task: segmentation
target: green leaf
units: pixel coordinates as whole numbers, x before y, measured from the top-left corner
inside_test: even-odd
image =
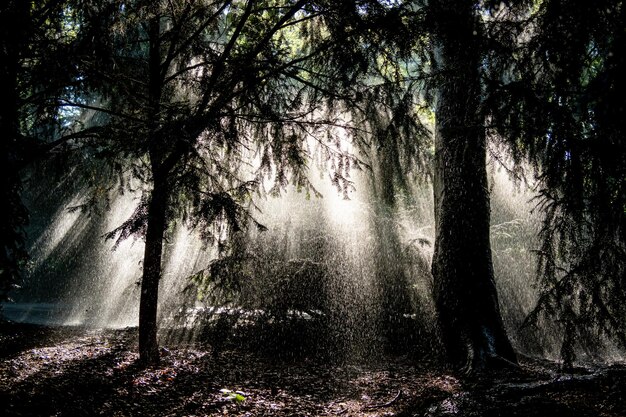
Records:
[[[234,392],[234,391],[225,388],[221,388],[220,392],[225,395],[226,399],[237,402],[237,403],[244,402],[246,399],[243,392],[239,391]]]

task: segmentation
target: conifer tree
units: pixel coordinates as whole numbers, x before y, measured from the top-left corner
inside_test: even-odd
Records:
[[[326,157],[339,161],[335,166],[348,167],[353,158],[339,150],[335,141],[321,139],[320,129],[325,126],[343,127],[343,123],[327,109],[323,91],[332,87],[333,73],[316,69],[328,64],[323,56],[339,43],[322,30],[321,9],[299,0],[283,2],[266,1],[178,2],[110,2],[93,12],[94,24],[104,29],[98,42],[101,52],[89,68],[103,84],[96,89],[98,102],[75,101],[67,105],[92,110],[107,115],[106,130],[97,144],[111,163],[118,164],[122,178],[131,176],[145,184],[143,197],[132,217],[108,236],[123,239],[135,235],[145,238],[139,324],[139,350],[142,363],[151,364],[158,362],[157,327],[158,288],[162,272],[163,243],[169,228],[175,221],[182,221],[219,245],[229,233],[240,229],[253,220],[248,210],[252,193],[262,192],[268,180],[273,184],[269,192],[277,193],[289,183],[307,193],[317,193],[307,179],[305,170],[312,140]],[[337,168],[332,177],[340,186],[346,182],[344,168]]]
[[[626,346],[623,330],[625,314],[624,306],[626,266],[626,151],[623,121],[625,87],[623,73],[626,68],[624,49],[626,14],[622,0],[597,2],[546,0],[533,3],[533,8],[522,15],[513,15],[514,10],[504,10],[502,16],[518,27],[506,44],[503,38],[498,39],[500,54],[510,56],[491,68],[486,108],[492,120],[495,134],[522,167],[525,162],[531,163],[538,177],[537,208],[544,216],[538,253],[541,296],[525,324],[538,323],[543,319],[559,322],[563,336],[563,352],[574,352],[585,345],[593,351],[598,348],[603,336]]]

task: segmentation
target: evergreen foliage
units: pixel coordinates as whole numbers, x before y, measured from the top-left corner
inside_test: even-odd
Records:
[[[36,159],[54,154],[61,163],[80,164],[91,193],[78,209],[105,209],[112,193],[131,191],[142,193],[132,217],[106,236],[114,239],[145,238],[144,294],[152,294],[142,317],[150,317],[148,362],[156,360],[156,307],[163,241],[178,222],[198,231],[207,243],[217,243],[223,256],[209,267],[212,277],[237,270],[225,287],[243,278],[246,262],[229,239],[255,222],[255,195],[279,195],[290,183],[308,196],[319,195],[307,177],[309,161],[316,160],[347,199],[352,188],[349,172],[367,164],[383,186],[374,188],[383,216],[396,209],[397,200],[409,187],[408,177],[435,184],[436,204],[445,193],[458,197],[473,190],[480,197],[457,198],[446,233],[462,235],[471,229],[483,237],[483,255],[488,252],[489,198],[483,179],[485,140],[492,142],[495,158],[513,157],[513,176],[537,175],[537,209],[544,215],[537,258],[541,295],[526,324],[554,318],[562,324],[564,360],[573,362],[574,334],[589,339],[600,333],[624,344],[626,277],[626,148],[624,138],[625,13],[623,1],[546,0],[314,1],[297,0],[151,1],[93,1],[49,0],[41,2],[7,1],[0,8],[0,73],[1,197],[9,213],[0,223],[0,298],[5,298],[25,264],[24,230],[29,217],[20,199],[23,168]],[[435,275],[442,298],[453,297],[451,311],[460,316],[474,308],[463,287],[452,288],[444,266],[446,256],[463,260],[464,253],[436,250]],[[501,328],[489,255],[479,262],[481,281],[495,317],[469,317]],[[341,148],[341,135],[357,144],[361,159]],[[459,175],[457,182],[444,183],[450,175]],[[471,204],[473,219],[462,204]]]
[[[214,3],[194,2],[110,2],[90,10],[86,27],[101,27],[97,58],[89,64],[87,74],[101,81],[91,96],[66,104],[108,115],[97,145],[100,155],[120,170],[119,176],[143,183],[144,196],[130,219],[107,236],[122,239],[135,235],[146,239],[142,301],[140,316],[140,351],[143,345],[142,328],[150,327],[150,353],[141,352],[150,363],[156,359],[156,302],[163,241],[168,226],[179,220],[201,233],[206,240],[220,243],[252,221],[250,206],[253,193],[277,194],[289,184],[308,194],[318,194],[306,177],[306,165],[313,151],[320,153],[324,165],[330,166],[332,182],[342,191],[351,186],[346,174],[359,160],[340,149],[340,141],[332,134],[326,139],[322,133],[330,127],[350,133],[339,109],[332,105],[342,87],[348,85],[345,68],[330,65],[343,43],[351,40],[351,32],[342,33],[338,39],[330,35],[323,20],[339,10],[325,5],[308,5],[305,1],[283,2],[225,2]],[[150,325],[142,325],[144,317]]]
[[[538,178],[537,208],[544,216],[538,260],[541,295],[536,307],[527,320],[527,324],[536,323],[542,318],[560,321],[564,331],[563,352],[573,351],[575,340],[599,340],[598,335],[608,336],[624,346],[625,309],[626,243],[624,229],[626,222],[626,150],[621,115],[624,110],[624,27],[626,23],[623,1],[596,2],[548,0],[534,3],[523,14],[513,9],[502,11],[498,18],[513,28],[504,39],[500,34],[497,44],[510,58],[496,60],[487,72],[488,77],[486,110],[494,132],[511,153],[521,169],[529,161]]]

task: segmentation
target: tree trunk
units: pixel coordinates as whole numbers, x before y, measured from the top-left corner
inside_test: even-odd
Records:
[[[159,363],[159,355],[157,339],[157,314],[159,281],[162,273],[162,260],[163,242],[167,221],[166,217],[168,200],[168,180],[169,170],[163,166],[163,144],[157,132],[160,115],[160,106],[163,82],[161,70],[160,37],[160,19],[157,14],[150,23],[149,34],[150,43],[149,47],[148,118],[149,132],[148,144],[153,181],[153,186],[148,207],[147,230],[146,230],[139,318],[139,346],[140,362],[145,365],[151,365]]]
[[[500,362],[516,362],[515,354],[505,332],[499,308],[494,279],[490,245],[490,206],[486,167],[486,138],[480,109],[480,49],[478,31],[473,1],[441,0],[431,3],[436,29],[434,56],[438,71],[442,72],[442,83],[438,86],[436,109],[434,197],[435,201],[436,236],[432,267],[434,282],[434,294],[442,337],[449,359],[455,367],[465,367],[466,371],[478,370]]]
[[[139,320],[139,347],[140,361],[147,366],[159,363],[159,355],[157,339],[157,312],[159,283],[162,271],[162,255],[164,234],[166,227],[167,195],[168,191],[166,178],[162,175],[155,173],[154,184],[148,209],[148,218],[143,266],[143,274],[141,290]]]

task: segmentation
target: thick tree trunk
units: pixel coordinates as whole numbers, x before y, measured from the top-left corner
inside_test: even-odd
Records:
[[[432,267],[434,282],[434,294],[442,337],[450,360],[456,368],[463,366],[468,370],[478,370],[505,360],[515,362],[516,358],[503,326],[494,282],[489,233],[490,225],[490,206],[486,167],[486,140],[482,117],[479,110],[481,93],[479,68],[481,60],[473,1],[440,0],[431,3],[433,17],[437,23],[434,55],[438,70],[442,72],[442,81],[438,88],[436,112],[434,197],[435,202],[436,236]]]

